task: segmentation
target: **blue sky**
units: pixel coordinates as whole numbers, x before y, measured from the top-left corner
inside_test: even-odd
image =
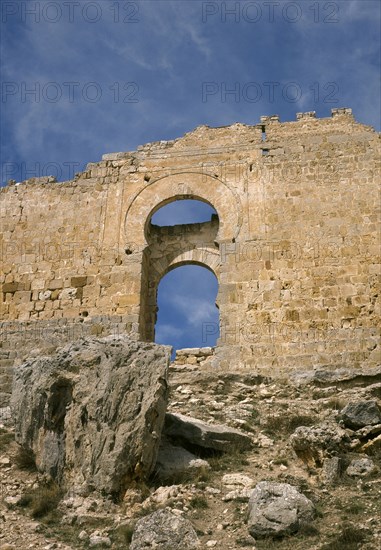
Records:
[[[256,124],[261,115],[279,114],[282,121],[295,120],[295,112],[315,110],[319,117],[330,116],[331,107],[351,107],[357,120],[380,129],[380,4],[377,0],[313,1],[248,1],[148,0],[131,2],[70,0],[64,2],[23,0],[1,0],[1,51],[2,57],[1,146],[2,182],[10,178],[19,180],[36,175],[55,175],[60,180],[69,179],[89,162],[100,160],[102,153],[132,150],[145,142],[178,137],[201,124],[219,126],[237,122]],[[210,298],[214,291],[205,282],[205,296]],[[195,332],[191,322],[185,330]],[[194,282],[194,274],[187,277]]]

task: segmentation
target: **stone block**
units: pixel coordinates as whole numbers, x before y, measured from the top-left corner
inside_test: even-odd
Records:
[[[47,283],[47,289],[50,290],[54,290],[61,289],[64,287],[64,283],[62,279],[53,279]]]
[[[24,304],[30,301],[31,297],[31,292],[29,291],[16,291],[13,297],[14,303],[17,304]]]
[[[124,307],[126,306],[139,304],[140,300],[140,296],[137,294],[132,294],[130,295],[125,295],[117,296],[116,299],[120,307]]]
[[[5,293],[15,293],[18,289],[18,287],[19,283],[15,282],[11,282],[7,283],[4,283],[1,288],[2,292]]]
[[[71,286],[76,288],[83,287],[87,284],[87,276],[75,276],[77,277],[72,277],[71,280],[70,284]]]

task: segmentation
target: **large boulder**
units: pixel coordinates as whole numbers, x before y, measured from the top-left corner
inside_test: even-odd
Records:
[[[164,433],[167,436],[191,445],[219,451],[230,451],[234,449],[244,450],[248,449],[253,445],[250,436],[230,427],[223,425],[211,425],[195,418],[176,413],[167,413],[165,419]]]
[[[340,417],[347,428],[357,429],[367,426],[376,425],[381,423],[381,412],[376,401],[372,400],[367,401],[360,401],[348,403],[340,413]]]
[[[15,423],[16,441],[33,454],[39,471],[51,475],[59,484],[96,490],[116,497],[121,496],[131,479],[148,477],[152,471],[156,461],[167,403],[167,384],[166,380],[171,348],[150,343],[135,342],[124,336],[102,338],[85,338],[65,346],[50,357],[43,357],[29,360],[15,369],[11,406]]]
[[[157,511],[143,518],[137,522],[132,538],[130,546],[130,550],[145,550],[152,548],[159,550],[191,550],[199,548],[200,544],[195,530],[192,525],[188,520],[166,508]]]
[[[294,487],[288,484],[263,481],[258,483],[251,494],[249,501],[248,518],[248,528],[252,537],[257,538],[273,537],[274,538],[297,532],[301,525],[310,523],[313,519],[315,515],[315,507],[311,501]]]

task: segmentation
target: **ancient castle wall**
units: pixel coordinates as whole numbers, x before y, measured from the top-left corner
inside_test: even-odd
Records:
[[[213,357],[215,368],[262,370],[268,372],[325,365],[374,366],[380,359],[379,327],[380,323],[380,138],[372,128],[356,122],[348,109],[335,109],[329,119],[316,119],[313,113],[299,114],[295,122],[280,123],[278,117],[262,117],[260,124],[249,126],[239,124],[221,128],[200,127],[176,141],[147,144],[135,152],[104,155],[101,162],[91,164],[71,182],[51,183],[45,177],[1,188],[1,294],[0,379],[4,401],[10,389],[12,366],[34,347],[49,349],[48,333],[58,335],[53,345],[73,338],[76,332],[91,333],[129,332],[134,338],[153,340],[156,315],[156,292],[159,281],[168,270],[187,263],[203,264],[215,273],[219,282],[220,337]],[[168,229],[152,226],[149,219],[157,209],[172,200],[195,197],[214,206],[219,220]]]

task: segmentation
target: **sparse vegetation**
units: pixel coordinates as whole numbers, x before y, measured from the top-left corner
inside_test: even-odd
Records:
[[[288,435],[294,432],[297,427],[302,426],[310,426],[316,423],[316,417],[305,415],[299,414],[301,415],[281,416],[271,416],[267,417],[264,427],[264,430],[267,434],[272,435],[282,433],[280,434]]]
[[[193,509],[204,509],[208,508],[208,502],[206,498],[204,496],[196,495],[189,502],[189,506]]]
[[[151,481],[154,486],[157,487],[166,485],[207,482],[210,478],[211,474],[211,470],[205,466],[193,470],[191,469],[186,471],[174,472],[173,474],[164,476],[160,476],[156,474],[153,475]]]
[[[27,450],[20,446],[19,446],[16,454],[14,458],[14,463],[20,470],[35,471],[36,467],[33,453]]]
[[[10,444],[14,439],[14,435],[13,434],[8,432],[4,429],[0,428],[0,453],[4,453],[7,449]]]
[[[248,537],[240,537],[236,539],[236,542],[237,546],[242,547],[248,547],[253,548],[254,540],[255,539],[251,539]]]
[[[19,503],[19,506],[30,508],[30,513],[33,518],[42,518],[54,512],[57,508],[59,502],[63,495],[62,491],[57,484],[52,482],[41,485],[24,493],[24,494]]]
[[[331,542],[322,546],[321,550],[356,550],[359,548],[357,543],[361,543],[365,541],[367,537],[367,532],[361,529],[349,524],[342,524],[340,532],[335,536]]]
[[[112,534],[112,538],[113,542],[123,548],[128,548],[131,542],[133,533],[135,526],[135,522],[131,522],[133,523],[119,525]]]
[[[259,411],[255,408],[253,408],[251,412],[251,419],[254,421],[258,420],[260,416],[260,415]]]
[[[324,408],[331,409],[337,411],[344,409],[345,403],[343,400],[334,397],[324,404]]]
[[[365,508],[364,504],[356,500],[353,500],[345,506],[344,510],[347,514],[356,515],[364,512]]]
[[[279,457],[277,457],[272,461],[273,465],[282,465],[288,466],[288,462],[289,463],[287,458]]]
[[[217,472],[222,471],[229,471],[238,469],[249,464],[246,453],[235,451],[231,453],[216,453],[212,456],[207,459],[213,471]]]
[[[319,535],[319,531],[314,525],[310,524],[302,524],[299,529],[299,536],[312,537],[318,536]]]

